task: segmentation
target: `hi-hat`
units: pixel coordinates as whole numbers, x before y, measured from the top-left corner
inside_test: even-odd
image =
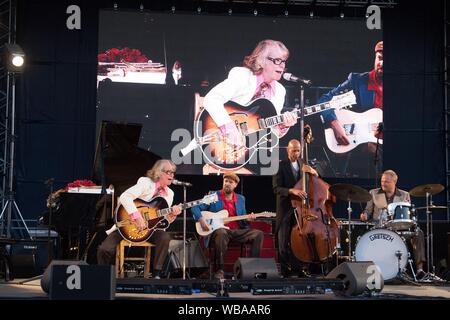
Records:
[[[329,191],[338,198],[345,201],[360,202],[366,202],[371,201],[372,197],[368,191],[358,186],[353,185],[349,184],[343,184],[340,183],[332,185],[329,189]]]
[[[441,192],[445,189],[443,185],[439,184],[424,184],[426,185],[422,185],[415,187],[409,191],[410,195],[416,197],[425,197],[428,193],[429,195],[433,195],[437,194]]]

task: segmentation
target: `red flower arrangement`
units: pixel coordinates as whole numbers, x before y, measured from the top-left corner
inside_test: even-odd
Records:
[[[116,48],[112,48],[108,50],[104,53],[98,53],[98,62],[116,62],[141,63],[145,63],[149,62],[149,58],[146,55],[142,54],[140,50],[126,47],[122,49]],[[106,73],[108,66],[106,65],[98,65],[98,74]]]
[[[86,187],[96,186],[96,184],[90,180],[75,180],[67,185],[64,189],[67,191],[69,188],[73,188]]]

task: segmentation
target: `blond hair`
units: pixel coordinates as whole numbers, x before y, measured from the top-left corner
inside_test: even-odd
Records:
[[[395,183],[398,181],[398,175],[392,170],[387,170],[385,171],[384,171],[382,175],[388,175],[392,177]]]
[[[169,164],[174,172],[176,170],[176,166],[171,160],[165,159],[160,159],[155,163],[151,169],[147,171],[146,176],[153,180],[155,182],[157,182],[160,178],[161,172],[162,172],[165,165]]]
[[[289,51],[285,45],[282,42],[274,40],[266,39],[267,40],[260,41],[255,48],[252,53],[244,58],[243,65],[249,69],[255,74],[259,74],[262,72],[265,61],[268,56],[269,48],[277,47],[287,55],[286,60],[289,55]]]

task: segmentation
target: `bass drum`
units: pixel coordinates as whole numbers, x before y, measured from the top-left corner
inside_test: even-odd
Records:
[[[364,234],[359,240],[356,246],[355,253],[355,257],[356,261],[372,261],[379,267],[385,281],[395,278],[398,273],[399,263],[398,257],[400,256],[400,270],[404,270],[407,263],[408,253],[406,245],[402,238],[396,233],[392,231],[384,229],[374,229]]]

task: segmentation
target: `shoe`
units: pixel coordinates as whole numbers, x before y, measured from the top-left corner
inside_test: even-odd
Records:
[[[214,278],[220,280],[220,279],[224,279],[225,278],[224,275],[224,271],[221,269],[219,269],[219,271],[218,269],[214,275]]]
[[[153,279],[161,279],[161,271],[159,270],[154,270],[153,277]]]
[[[306,270],[300,270],[299,273],[299,278],[309,278],[311,277],[311,273],[310,273]]]

